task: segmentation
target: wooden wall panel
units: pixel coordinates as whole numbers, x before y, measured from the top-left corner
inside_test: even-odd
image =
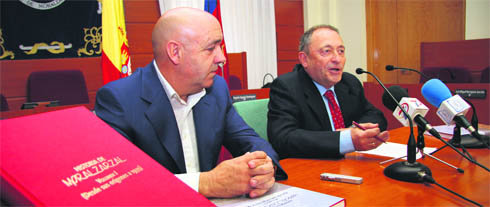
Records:
[[[412,0],[397,0],[397,9],[398,13],[397,18],[399,25],[397,29],[398,44],[398,65],[409,68],[420,69],[420,46],[422,42],[428,42],[460,40],[464,40],[465,7],[464,0],[444,0],[440,1]],[[400,72],[398,83],[418,83],[420,79],[419,75],[415,73],[405,72]]]
[[[132,66],[133,72],[139,67],[143,67],[150,63],[153,59],[153,54],[151,53],[149,54],[131,54],[131,55]]]
[[[299,40],[304,31],[303,8],[303,0],[275,0],[275,9],[276,31],[277,56],[278,76],[291,71],[294,65],[298,63],[297,54],[298,50]]]
[[[368,60],[368,70],[379,76],[382,81],[386,83],[417,83],[420,78],[417,74],[408,72],[397,71],[391,72],[386,72],[385,65],[392,65],[409,68],[420,69],[420,46],[421,42],[464,40],[465,4],[465,0],[440,0],[436,1],[416,0],[366,0],[366,8]],[[370,77],[367,81],[374,81]]]
[[[396,0],[377,1],[375,0],[366,0],[366,9],[367,45],[367,70],[377,75],[383,82],[390,83],[397,83],[397,73],[393,72],[388,73],[384,71],[385,65],[389,64],[392,65],[397,65],[397,53],[398,49],[397,42],[397,25],[396,14],[397,16],[396,7]],[[376,81],[372,77],[368,75],[368,82]]]
[[[158,0],[145,0],[141,1],[129,0],[124,0],[125,12],[125,18],[127,23],[155,23],[158,19],[160,16],[160,12],[158,4]]]
[[[151,35],[154,25],[160,16],[160,12],[158,2],[158,0],[146,0],[142,1],[124,0],[125,8],[126,27],[127,31],[129,47],[131,58],[133,72],[139,67],[143,67],[150,63],[153,58],[153,55],[151,41]]]
[[[131,55],[136,54],[152,54],[151,36],[153,28],[153,23],[127,23],[126,27],[128,36],[128,40],[130,52]]]
[[[294,60],[290,61],[279,61],[278,64],[278,76],[285,73],[291,72],[296,64],[299,64],[299,61],[297,60]],[[279,68],[281,69],[281,73],[279,75]]]
[[[282,52],[288,52],[292,51],[296,53],[298,52],[298,50],[300,38],[304,31],[303,25],[277,25],[276,29],[280,31],[276,35],[276,37],[277,49]]]
[[[228,57],[227,61],[229,69],[229,75],[231,76],[235,76],[240,79],[241,90],[242,89],[248,89],[247,65],[247,57],[246,52],[243,52],[239,53],[228,53],[227,56]],[[231,78],[230,80],[230,90],[233,90],[231,89],[233,85],[232,83],[231,85]]]

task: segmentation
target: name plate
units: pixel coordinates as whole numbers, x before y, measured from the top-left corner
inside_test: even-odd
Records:
[[[236,95],[232,96],[232,99],[233,103],[242,101],[253,100],[257,99],[256,94],[244,94],[242,95]]]
[[[487,90],[485,89],[456,89],[455,92],[455,94],[457,94],[465,98],[476,99],[485,99],[487,94]]]

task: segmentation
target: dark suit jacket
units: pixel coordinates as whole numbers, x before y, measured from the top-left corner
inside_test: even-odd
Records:
[[[176,120],[169,100],[157,75],[152,62],[144,68],[140,68],[131,76],[108,83],[97,92],[95,108],[96,114],[99,117],[158,162],[172,172],[177,174],[186,172],[182,146]],[[287,176],[279,165],[278,156],[269,143],[257,135],[254,130],[249,127],[237,113],[233,106],[226,83],[220,76],[215,76],[213,85],[206,90],[206,95],[194,106],[193,110],[200,167],[202,172],[209,171],[216,166],[222,144],[231,152],[234,157],[242,155],[247,152],[262,150],[270,156],[278,167],[276,174],[276,179],[286,179]]]
[[[282,158],[294,157],[323,158],[338,158],[343,156],[339,152],[339,148],[340,132],[332,130],[327,111],[321,95],[318,91],[311,79],[302,66],[299,63],[292,72],[282,75],[273,81],[270,91],[270,97],[268,117],[268,134],[269,140],[274,148]],[[365,98],[363,88],[359,80],[351,74],[343,72],[341,81],[335,85],[335,91],[343,117],[345,126],[351,126],[353,120],[361,123],[370,122],[379,124],[381,130],[386,130],[387,124],[386,120],[381,111],[377,109]]]

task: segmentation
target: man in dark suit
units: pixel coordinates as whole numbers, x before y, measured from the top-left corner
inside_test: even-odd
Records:
[[[95,110],[97,115],[120,133],[194,189],[207,197],[231,197],[244,194],[254,197],[260,196],[269,190],[277,179],[286,179],[287,176],[278,163],[278,156],[268,142],[261,138],[246,124],[233,108],[226,82],[216,74],[219,65],[226,61],[220,46],[223,38],[219,22],[210,14],[201,10],[189,8],[177,8],[167,12],[157,21],[152,34],[152,42],[154,61],[130,76],[107,84],[97,92]],[[218,157],[222,144],[230,151],[235,158],[217,164]],[[274,164],[279,167],[275,172]]]
[[[268,139],[281,158],[295,157],[308,158],[339,158],[348,152],[369,150],[374,149],[390,136],[386,130],[387,121],[381,111],[377,109],[365,98],[363,88],[359,80],[354,76],[348,73],[344,73],[343,69],[346,59],[344,55],[345,49],[343,42],[336,28],[328,25],[321,25],[312,28],[305,32],[301,38],[298,57],[301,64],[296,65],[292,72],[282,75],[273,81],[271,85],[268,118]],[[366,130],[350,127],[354,121],[358,122]]]

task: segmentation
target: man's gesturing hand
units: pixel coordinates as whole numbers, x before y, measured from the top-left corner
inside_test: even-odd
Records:
[[[364,151],[374,149],[376,148],[384,142],[381,141],[374,137],[376,136],[386,142],[389,138],[389,132],[387,131],[380,132],[380,129],[378,128],[378,124],[368,123],[361,123],[363,124],[359,124],[366,130],[364,130],[357,128],[350,128],[351,132],[352,141],[355,149],[357,150],[355,151]]]

